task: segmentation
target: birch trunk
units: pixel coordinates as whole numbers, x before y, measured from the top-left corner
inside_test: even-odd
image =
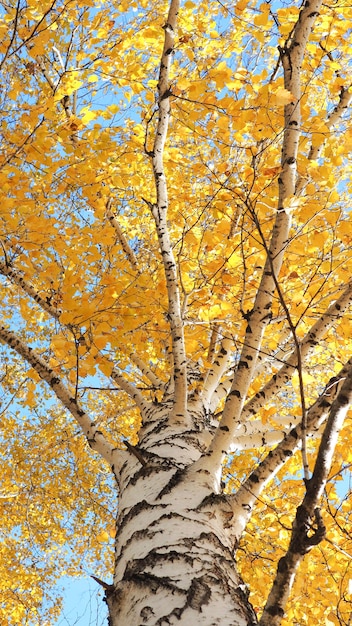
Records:
[[[130,458],[122,467],[117,477],[120,485],[119,512],[117,524],[114,583],[106,592],[110,626],[204,625],[245,626],[257,624],[256,616],[248,601],[245,587],[236,569],[235,551],[238,540],[233,508],[226,496],[219,493],[219,487],[207,472],[192,473],[192,465],[199,457],[205,447],[202,441],[203,433],[196,430],[196,414],[192,415],[195,429],[186,431],[167,424],[172,407],[166,403],[157,405],[150,411],[148,425],[142,428],[139,448],[129,448]]]

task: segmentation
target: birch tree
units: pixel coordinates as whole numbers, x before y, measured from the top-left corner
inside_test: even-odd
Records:
[[[2,619],[9,624],[54,623],[60,607],[48,604],[49,589],[63,573],[77,574],[85,552],[108,605],[110,626],[204,625],[235,626],[310,624],[350,624],[352,547],[348,526],[351,514],[346,476],[351,462],[351,425],[347,413],[352,399],[350,161],[351,48],[349,43],[352,8],[345,2],[198,2],[108,2],[17,1],[1,4],[1,242],[2,439],[4,471],[1,484],[3,587]]]

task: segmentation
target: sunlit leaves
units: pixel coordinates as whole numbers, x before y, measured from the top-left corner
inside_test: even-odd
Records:
[[[156,393],[132,359],[137,353],[165,383],[172,368],[165,279],[150,207],[156,198],[150,159],[155,133],[158,68],[167,3],[78,1],[64,4],[30,2],[2,4],[0,19],[2,77],[0,133],[0,233],[2,262],[10,266],[35,289],[36,300],[16,280],[1,279],[2,321],[13,327],[47,359],[55,375],[64,377],[71,391],[99,421],[99,427],[120,444],[122,437],[136,438],[139,415],[110,379],[114,368],[137,384],[149,400]],[[207,364],[211,337],[216,327],[234,340],[235,352],[241,349],[249,312],[260,283],[269,237],[276,213],[281,170],[281,144],[285,106],[297,102],[284,85],[279,54],[297,19],[299,8],[292,3],[240,2],[187,2],[183,3],[173,60],[170,90],[171,114],[169,137],[164,156],[169,196],[169,231],[179,274],[187,357]],[[280,277],[280,288],[299,340],[350,280],[351,226],[349,209],[351,133],[347,106],[335,125],[329,122],[343,92],[349,90],[351,7],[345,2],[323,6],[302,66],[301,133],[297,165],[299,193],[286,199],[281,209],[292,214],[292,229]],[[13,528],[21,527],[23,536],[51,556],[45,566],[48,585],[54,581],[55,568],[66,569],[66,556],[53,556],[54,548],[72,539],[79,560],[84,548],[79,539],[89,533],[89,515],[93,516],[96,535],[89,538],[94,557],[101,555],[101,545],[109,546],[111,520],[105,509],[111,491],[98,462],[90,457],[73,427],[57,408],[39,403],[43,391],[33,370],[26,369],[11,355],[10,363],[4,362],[3,439],[10,443],[4,454],[3,494],[4,530],[3,563],[19,553],[11,571],[13,589],[20,583],[33,589],[29,618],[35,623],[46,586],[29,546],[21,557]],[[292,513],[298,501],[299,459],[294,459],[281,489],[275,482],[248,531],[243,569],[252,573],[254,603],[260,610],[276,561],[286,547]],[[330,583],[334,590],[320,589],[310,600],[301,581],[294,592],[300,601],[290,607],[286,623],[334,622],[330,608],[341,594],[341,610],[347,615],[346,584],[348,566],[345,557],[329,544],[304,565],[302,581],[310,581],[336,559]],[[335,373],[350,352],[351,318],[350,311],[327,335],[314,352],[302,375],[308,401],[313,400],[326,382],[326,368]],[[251,385],[250,394],[258,393],[294,346],[285,311],[277,292],[260,355],[264,363]],[[279,410],[297,418],[301,410],[296,375],[277,398]],[[235,458],[229,470],[240,479],[256,464],[259,452],[254,452]],[[350,520],[349,505],[340,504],[334,519],[339,528]],[[14,624],[24,619],[24,607],[19,605],[6,612]],[[264,424],[272,424],[276,409],[268,404],[260,416]],[[345,431],[339,451],[341,458],[350,433]],[[115,226],[106,211],[111,198]],[[341,545],[343,532],[336,531],[336,544]],[[351,553],[349,537],[342,548]],[[29,558],[34,565],[25,578]]]

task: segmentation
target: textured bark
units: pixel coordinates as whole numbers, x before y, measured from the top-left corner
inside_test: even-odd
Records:
[[[204,417],[191,410],[189,418],[194,428],[186,432],[168,425],[172,404],[166,403],[150,409],[148,421],[142,429],[138,446],[121,469],[119,477],[120,486],[119,513],[117,523],[116,556],[114,584],[105,592],[110,614],[110,626],[196,625],[247,626],[257,624],[256,616],[247,600],[246,589],[236,570],[235,552],[238,539],[233,521],[233,509],[227,497],[214,491],[209,484],[210,475],[203,471],[192,473],[192,465],[206,447],[202,445],[198,424]]]
[[[246,589],[236,569],[236,548],[252,512],[256,500],[269,480],[298,447],[301,434],[301,425],[294,428],[266,458],[234,495],[221,494],[220,480],[198,462],[206,453],[207,441],[211,428],[211,421],[205,410],[201,410],[197,401],[189,401],[187,422],[191,427],[170,420],[174,403],[170,400],[150,406],[144,413],[139,443],[136,447],[128,446],[128,456],[116,476],[120,485],[119,512],[117,523],[114,583],[105,591],[110,614],[110,626],[143,626],[202,624],[212,626],[251,626],[257,624],[257,618],[248,600]],[[350,386],[352,358],[342,369],[338,378],[333,378],[308,412],[307,429],[308,435],[314,433],[326,418],[342,408],[346,412],[351,397],[343,393],[347,379]],[[284,606],[297,567],[305,551],[301,550],[279,563],[279,575],[285,577],[285,582],[276,586],[273,604],[280,603],[276,594],[282,593]],[[314,536],[309,538],[309,547],[323,535],[323,524]],[[283,613],[281,609],[275,615],[275,623],[279,624]],[[286,570],[282,573],[284,566],[289,565],[290,577],[286,582]],[[315,515],[315,500],[308,514]],[[322,492],[314,487],[314,493]]]

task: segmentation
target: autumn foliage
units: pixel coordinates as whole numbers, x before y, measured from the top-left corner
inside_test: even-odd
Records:
[[[162,402],[172,372],[177,321],[181,322],[190,392],[200,393],[199,381],[208,380],[224,340],[232,355],[221,382],[225,386],[251,340],[248,327],[268,257],[273,275],[280,264],[268,317],[263,322],[254,372],[245,396],[250,402],[302,345],[302,356],[286,373],[275,393],[246,414],[236,449],[225,458],[222,478],[227,494],[237,490],[289,428],[298,422],[351,357],[352,235],[350,211],[352,130],[350,120],[352,7],[347,1],[327,1],[316,16],[304,53],[297,87],[287,89],[288,48],[302,8],[299,2],[185,1],[180,8],[166,91],[160,96],[159,74],[168,2],[71,0],[11,0],[0,8],[0,185],[1,359],[2,411],[0,420],[2,445],[0,577],[0,622],[8,624],[53,624],[59,613],[59,601],[52,597],[51,588],[63,574],[78,575],[83,569],[103,579],[111,579],[116,501],[102,437],[122,449],[137,443],[142,402]],[[328,537],[302,561],[283,626],[311,624],[345,626],[350,623],[352,593],[351,486],[348,481],[351,462],[351,418],[345,419],[321,504]],[[305,493],[301,452],[297,450],[261,494],[238,551],[238,563],[256,613],[261,614],[279,560],[287,549],[295,512]],[[171,109],[163,158],[168,198],[167,235],[177,271],[178,295],[173,292],[160,251],[165,244],[158,231],[158,187],[155,171],[158,120],[163,98]],[[326,318],[315,346],[304,347],[309,331],[341,297],[341,313]],[[282,162],[289,108],[298,156],[294,162]],[[274,258],[269,253],[278,213],[287,221],[288,234]],[[320,437],[307,437],[303,445],[312,471]],[[78,411],[95,421],[96,430],[90,439]],[[262,430],[248,442],[247,432],[253,420],[261,420]],[[29,347],[45,363],[41,368],[20,345]],[[179,296],[180,318],[170,310],[170,300]],[[282,171],[292,185],[288,193],[282,191]],[[219,393],[214,411],[221,412],[225,402]]]

